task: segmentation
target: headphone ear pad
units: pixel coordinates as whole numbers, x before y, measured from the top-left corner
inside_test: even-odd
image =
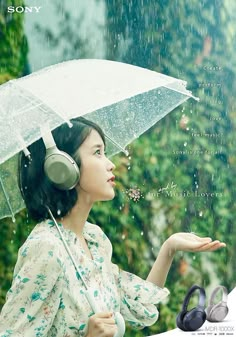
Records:
[[[227,316],[228,312],[228,308],[226,304],[226,303],[221,301],[221,302],[215,305],[211,306],[207,314],[207,320],[211,322],[219,322],[223,321],[226,316]]]
[[[194,331],[200,328],[204,323],[206,319],[206,312],[198,307],[196,308],[194,308],[188,312],[186,314],[183,319],[183,325],[186,331]]]
[[[177,327],[184,331],[186,331],[186,330],[183,324],[183,319],[186,313],[186,312],[181,311],[178,315],[176,319],[176,323]]]
[[[74,160],[66,153],[57,149],[45,156],[44,169],[45,173],[48,178],[58,189],[65,190],[69,190],[75,187],[79,180],[80,176],[80,172],[78,167]]]

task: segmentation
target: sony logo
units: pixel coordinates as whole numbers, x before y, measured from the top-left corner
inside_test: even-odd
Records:
[[[39,12],[42,7],[30,7],[24,6],[26,7],[20,6],[16,6],[18,7],[12,6],[8,6],[7,9],[8,13],[15,13],[13,12],[22,13],[30,13],[34,12],[39,13]]]

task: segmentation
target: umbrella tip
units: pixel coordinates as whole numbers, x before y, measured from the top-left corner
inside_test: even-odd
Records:
[[[28,149],[26,148],[23,149],[23,150],[25,157],[27,157],[29,161],[29,162],[33,162],[32,161],[31,155]]]
[[[199,102],[200,100],[200,98],[192,95],[192,98],[197,101]]]

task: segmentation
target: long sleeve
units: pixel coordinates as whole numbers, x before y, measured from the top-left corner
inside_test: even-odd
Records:
[[[140,328],[154,324],[157,320],[159,316],[159,313],[155,305],[165,299],[169,294],[168,288],[160,288],[154,284],[148,281],[144,280],[137,276],[131,273],[119,269],[117,265],[112,264],[112,268],[113,274],[115,278],[118,290],[120,294],[121,308],[121,313],[129,324],[136,328]]]
[[[29,240],[25,243],[19,251],[17,263],[16,263],[12,285],[7,294],[6,301],[0,316],[0,337],[24,337],[28,336],[33,337],[37,337],[46,336],[48,331],[53,325],[53,321],[56,314],[60,307],[60,296],[61,292],[60,285],[60,274],[62,270],[61,263],[52,241],[48,238],[43,241],[35,239]]]

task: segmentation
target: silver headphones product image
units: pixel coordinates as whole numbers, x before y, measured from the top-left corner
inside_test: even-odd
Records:
[[[227,304],[228,291],[227,291],[226,287],[219,285],[213,291],[210,298],[208,306],[206,309],[207,319],[210,322],[220,322],[224,320],[227,315],[229,310]],[[222,293],[222,300],[219,302],[215,304],[214,302],[216,295],[216,294],[221,291]]]
[[[44,164],[44,171],[46,175],[50,181],[56,187],[61,190],[70,190],[74,188],[78,184],[80,177],[80,172],[78,166],[72,157],[65,152],[58,149],[53,138],[51,131],[47,129],[47,133],[42,134],[42,138],[46,149],[46,154]]]

